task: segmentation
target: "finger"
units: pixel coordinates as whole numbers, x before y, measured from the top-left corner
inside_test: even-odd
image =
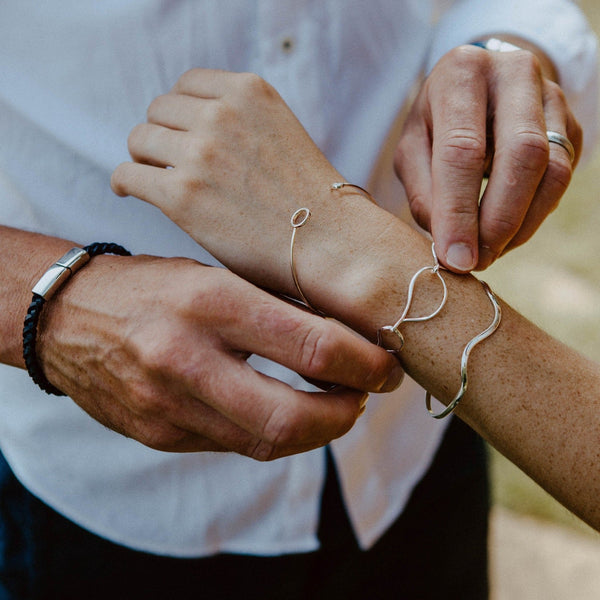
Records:
[[[221,70],[199,68],[195,68],[188,71],[181,76],[173,87],[172,91],[181,94],[185,94],[202,98],[219,98],[225,95],[231,88],[232,81],[236,76],[236,74]]]
[[[184,153],[189,144],[190,136],[184,131],[175,130],[151,123],[146,123],[135,126],[128,138],[128,151],[135,162],[161,167],[174,167],[184,159]]]
[[[557,206],[570,182],[574,167],[566,150],[557,144],[550,143],[548,165],[521,227],[506,247],[506,251],[514,248],[526,242],[535,232],[546,218]],[[570,112],[560,89],[555,84],[548,82],[548,90],[545,94],[544,108],[546,115],[546,126],[548,130],[555,131],[571,140],[575,151],[575,163],[581,151],[582,138],[581,128]]]
[[[365,403],[365,394],[349,390],[338,390],[331,394],[314,394],[296,391],[286,384],[257,373],[245,362],[234,356],[215,352],[203,366],[201,373],[202,397],[194,397],[187,392],[185,378],[165,381],[161,389],[156,384],[128,396],[127,406],[107,402],[108,412],[100,416],[100,420],[112,428],[156,450],[172,452],[215,451],[232,451],[262,460],[266,460],[322,446],[350,429]],[[277,415],[279,403],[285,410],[285,415]]]
[[[211,408],[206,406],[200,412],[196,404],[193,414],[199,417],[201,412],[204,419],[204,426],[209,435],[212,435],[215,439],[206,436],[193,433],[185,429],[170,426],[164,437],[165,440],[173,440],[166,443],[146,443],[145,445],[161,451],[182,453],[201,452],[233,452],[259,460],[271,460],[299,453],[306,452],[325,445],[325,443],[311,442],[284,445],[278,444],[271,444],[257,436],[251,434],[229,421]],[[153,438],[157,432],[157,425],[164,428],[164,423],[152,423],[148,426],[152,433],[139,433],[136,439],[142,441]],[[210,410],[215,415],[214,419],[209,418]]]
[[[493,127],[495,149],[493,162],[487,186],[481,201],[479,232],[480,253],[477,269],[483,269],[493,262],[503,251],[520,229],[548,164],[548,144],[543,106],[542,81],[538,64],[529,52],[513,52],[508,59],[497,53],[496,58],[505,62],[498,74],[495,89],[495,111]]]
[[[198,120],[198,113],[203,110],[203,100],[187,95],[173,93],[169,93],[157,97],[151,103],[147,111],[147,118],[148,122],[175,130],[188,131],[193,130]]]
[[[313,442],[285,445],[272,445],[256,436],[252,435],[225,418],[212,408],[196,402],[193,408],[193,415],[202,419],[204,428],[213,438],[191,432],[186,428],[181,428],[166,422],[163,415],[160,419],[138,423],[127,431],[122,433],[153,449],[165,452],[187,453],[196,452],[232,452],[262,460],[271,460],[285,456],[312,450],[321,446]]]
[[[573,170],[576,166],[582,153],[583,143],[583,131],[579,123],[571,111],[563,92],[559,85],[552,81],[544,80],[544,108],[546,112],[546,116],[547,130],[556,131],[567,137],[573,146],[574,158],[572,164]],[[562,147],[554,148],[552,144],[549,150],[562,149],[568,156],[568,151]]]
[[[419,226],[430,232],[431,202],[432,197],[431,184],[431,137],[428,125],[429,116],[421,114],[424,111],[428,112],[422,101],[418,98],[407,119],[395,152],[394,161],[395,172],[402,183],[406,193],[412,215]]]
[[[114,193],[122,197],[130,195],[158,206],[158,203],[163,195],[163,178],[169,175],[168,170],[148,165],[131,162],[125,162],[116,167],[111,177],[111,187]]]
[[[366,393],[340,387],[329,393],[299,391],[280,381],[255,371],[250,365],[233,357],[217,353],[214,360],[210,360],[196,379],[193,375],[188,379],[190,395],[188,403],[175,413],[174,424],[193,432],[198,432],[240,452],[251,455],[260,460],[266,460],[292,446],[319,447],[347,432],[356,420],[364,403]],[[198,411],[193,388],[200,398],[231,423],[243,429],[250,437],[239,436],[230,426],[223,428],[220,419],[206,420],[206,411]],[[241,447],[251,441],[261,450]]]
[[[474,48],[462,47],[457,50],[457,68],[449,71],[441,80],[436,94],[432,98],[433,138],[432,173],[432,189],[433,199],[431,221],[431,232],[436,245],[436,252],[445,266],[456,272],[468,272],[477,264],[478,246],[478,204],[486,157],[486,132],[488,85],[485,68],[490,56]],[[480,55],[479,63],[473,63],[473,51]]]
[[[244,292],[245,302],[244,330],[231,320],[231,327],[223,326],[220,332],[223,344],[230,348],[246,350],[270,359],[312,379],[341,385],[369,392],[385,392],[393,390],[401,383],[403,376],[402,366],[393,355],[363,339],[335,322],[298,309],[255,288]]]
[[[194,433],[185,428],[180,428],[165,420],[164,413],[160,418],[144,420],[133,420],[127,431],[126,435],[155,450],[163,452],[218,452],[235,451],[233,448],[223,444],[223,441],[227,442],[229,438],[250,438],[249,434],[226,420],[223,416],[219,416],[221,430],[223,434],[220,442],[200,434]],[[200,410],[197,412],[207,412]]]

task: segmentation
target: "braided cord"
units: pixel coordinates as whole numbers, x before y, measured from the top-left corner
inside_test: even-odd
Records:
[[[44,297],[36,293],[34,293],[24,321],[23,332],[23,356],[28,373],[34,382],[44,391],[49,395],[64,396],[67,395],[49,382],[44,373],[36,352],[36,343],[38,331],[38,326],[41,313],[46,301]],[[118,244],[110,243],[96,242],[82,248],[91,257],[106,253],[124,256],[131,256],[130,252]]]

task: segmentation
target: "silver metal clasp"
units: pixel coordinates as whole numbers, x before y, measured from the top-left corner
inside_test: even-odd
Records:
[[[73,248],[66,253],[43,274],[32,290],[33,293],[43,297],[45,300],[49,300],[67,279],[87,263],[90,259],[89,254],[81,248]]]

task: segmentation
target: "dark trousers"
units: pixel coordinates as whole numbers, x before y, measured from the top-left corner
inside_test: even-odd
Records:
[[[480,438],[456,419],[450,425],[431,467],[413,493],[405,511],[377,544],[368,553],[359,550],[342,504],[335,469],[328,455],[328,475],[323,494],[319,535],[322,546],[318,552],[274,557],[223,555],[200,559],[177,559],[138,552],[119,546],[85,531],[64,518],[33,496],[17,480],[0,455],[0,599],[155,599],[177,600],[186,598],[283,600],[386,599],[452,599],[463,600],[487,598],[487,540],[488,488],[485,450]]]

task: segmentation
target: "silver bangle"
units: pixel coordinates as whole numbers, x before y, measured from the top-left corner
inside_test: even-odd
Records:
[[[377,344],[392,353],[399,353],[404,345],[404,338],[399,328],[404,322],[420,322],[432,319],[440,313],[445,305],[448,297],[447,285],[440,271],[444,268],[439,263],[435,250],[435,246],[432,242],[431,248],[433,259],[433,264],[422,267],[413,275],[409,283],[406,305],[401,315],[394,324],[380,327],[377,332]],[[494,308],[494,316],[489,326],[470,340],[463,349],[460,368],[461,384],[459,391],[445,409],[435,414],[431,408],[431,393],[426,390],[426,408],[433,418],[440,419],[449,415],[454,411],[466,393],[468,385],[468,359],[473,348],[479,343],[493,334],[499,326],[501,319],[501,308],[498,300],[487,284],[481,280],[482,285]],[[419,316],[409,317],[408,314],[412,303],[416,281],[419,277],[428,272],[436,276],[442,284],[443,295],[438,305],[430,314]],[[292,229],[292,233],[290,245],[290,267],[293,280],[302,302],[313,311],[322,314],[312,306],[301,289],[296,270],[294,256],[294,248],[297,229],[303,226],[309,220],[311,213],[308,208],[304,207],[293,212],[290,222]],[[346,186],[355,188],[371,201],[375,202],[368,191],[357,185],[345,182],[331,184],[331,190],[338,190]]]
[[[404,345],[404,339],[402,334],[399,329],[400,325],[405,322],[419,322],[428,320],[434,318],[443,308],[447,300],[448,293],[446,283],[440,272],[440,265],[435,250],[433,242],[431,248],[434,259],[434,265],[422,267],[414,274],[409,283],[408,293],[406,305],[401,315],[394,325],[380,327],[377,333],[377,344],[394,353],[401,351]],[[428,315],[416,317],[407,317],[412,302],[415,283],[419,277],[425,272],[430,272],[438,277],[442,285],[443,291],[443,296],[438,306],[433,312]]]
[[[296,210],[292,215],[290,220],[290,224],[292,228],[292,233],[290,243],[290,268],[293,281],[300,298],[307,308],[318,314],[325,314],[313,307],[302,290],[296,269],[294,252],[295,248],[296,234],[298,229],[307,223],[312,214],[308,207],[303,207]],[[330,185],[330,190],[334,191],[339,190],[345,187],[351,187],[356,189],[372,202],[375,202],[373,198],[368,191],[358,185],[347,182],[337,182]]]
[[[320,313],[311,304],[306,297],[303,292],[300,285],[295,265],[294,253],[295,239],[297,230],[305,224],[309,220],[311,213],[309,209],[305,207],[298,209],[291,215],[290,224],[292,228],[292,232],[290,244],[290,264],[291,274],[296,288],[302,302],[310,309],[314,312]]]
[[[417,322],[429,320],[439,314],[446,302],[448,294],[446,283],[440,272],[442,268],[439,264],[433,242],[432,245],[432,252],[434,259],[434,265],[423,267],[416,272],[410,280],[406,305],[401,315],[394,325],[380,327],[377,333],[377,343],[392,353],[399,353],[404,345],[404,338],[399,328],[403,322]],[[426,407],[431,416],[438,419],[448,416],[454,411],[466,393],[468,385],[468,361],[470,353],[475,346],[495,332],[501,322],[501,307],[496,297],[487,284],[481,280],[482,285],[494,308],[494,316],[492,321],[486,329],[474,337],[467,343],[462,352],[460,373],[461,379],[461,385],[459,391],[445,409],[438,413],[434,413],[431,407],[431,393],[426,390]],[[427,315],[415,317],[407,317],[412,302],[414,287],[417,279],[425,272],[430,272],[438,277],[442,284],[443,294],[441,301],[433,312]]]
[[[482,341],[493,334],[499,326],[501,319],[501,308],[498,300],[487,284],[483,281],[480,281],[494,308],[494,316],[492,321],[488,327],[469,341],[463,351],[461,358],[461,366],[460,370],[461,378],[461,385],[459,390],[453,400],[449,403],[445,409],[438,413],[434,413],[431,408],[431,396],[430,392],[426,391],[426,407],[428,411],[433,418],[440,419],[450,415],[456,408],[466,393],[468,385],[468,374],[467,370],[468,360],[470,353],[475,346]]]
[[[372,195],[364,188],[356,184],[351,183],[347,182],[337,182],[332,184],[330,189],[333,191],[341,189],[345,187],[350,187],[355,189],[372,202],[376,204],[376,203]]]

